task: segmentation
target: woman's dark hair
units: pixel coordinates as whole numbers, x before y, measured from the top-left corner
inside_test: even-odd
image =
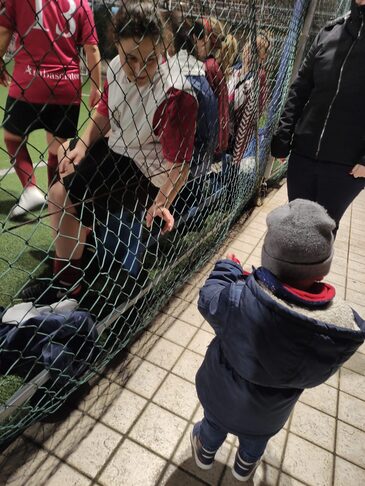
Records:
[[[163,17],[166,21],[167,24],[173,35],[174,52],[178,52],[183,49],[187,51],[191,54],[194,54],[195,46],[194,36],[198,39],[204,38],[204,28],[201,23],[188,19],[183,13],[177,10],[172,10],[174,11],[164,13]]]
[[[153,2],[145,0],[138,1],[132,0],[123,0],[122,5],[113,19],[113,40],[116,42],[121,39],[132,38],[139,39],[147,37],[151,38],[157,43],[162,42],[163,34],[163,26],[161,18],[156,7]]]

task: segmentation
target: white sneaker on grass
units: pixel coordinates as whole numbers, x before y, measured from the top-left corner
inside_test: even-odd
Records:
[[[28,212],[44,205],[46,201],[45,195],[35,186],[32,186],[25,189],[21,195],[19,200],[17,204],[11,209],[9,215],[10,219],[16,218],[22,216]]]

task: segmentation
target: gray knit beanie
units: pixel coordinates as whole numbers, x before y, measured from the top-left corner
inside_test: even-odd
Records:
[[[285,281],[295,281],[325,276],[329,273],[333,255],[333,246],[334,240],[333,231],[336,227],[335,223],[322,206],[312,201],[301,199],[297,199],[272,211],[266,218],[268,229],[262,249],[262,266],[268,269],[279,279]]]

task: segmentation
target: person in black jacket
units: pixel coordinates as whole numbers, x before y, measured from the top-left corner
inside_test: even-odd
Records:
[[[244,272],[238,260],[232,255],[218,262],[199,293],[198,309],[215,331],[216,336],[210,344],[203,362],[196,376],[197,393],[204,410],[204,418],[195,425],[190,436],[196,464],[203,469],[209,469],[213,466],[215,455],[229,432],[239,437],[239,445],[232,471],[237,480],[246,481],[254,474],[269,439],[283,427],[304,389],[314,387],[328,380],[365,340],[365,322],[347,303],[335,297],[335,288],[319,280],[330,271],[332,260],[335,222],[330,218],[323,207],[312,201],[297,199],[271,212],[267,218],[268,229],[262,251],[262,266],[251,273]]]
[[[291,153],[288,165],[288,199],[304,198],[317,202],[325,207],[338,226],[341,218],[347,208],[365,186],[365,0],[353,0],[350,13],[330,23],[319,32],[303,63],[296,79],[290,89],[287,101],[271,145],[271,152],[274,157],[285,158]]]

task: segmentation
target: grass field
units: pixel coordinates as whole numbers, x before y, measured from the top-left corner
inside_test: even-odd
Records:
[[[31,275],[35,275],[44,271],[44,261],[52,244],[51,230],[48,224],[48,218],[37,219],[40,215],[45,214],[46,208],[26,217],[29,221],[34,219],[33,223],[23,226],[19,226],[23,221],[12,222],[7,219],[8,212],[21,194],[22,187],[15,173],[10,173],[10,164],[3,140],[3,130],[0,128],[0,306],[7,306],[19,290],[29,279]],[[30,135],[28,145],[35,169],[38,186],[47,192],[47,171],[45,166],[38,166],[40,161],[47,160],[47,148],[44,130],[37,130]],[[88,102],[89,83],[86,83],[83,92],[83,101],[80,114],[79,125],[81,129],[89,117]],[[6,89],[0,87],[0,96],[1,118],[2,120],[7,93]]]

